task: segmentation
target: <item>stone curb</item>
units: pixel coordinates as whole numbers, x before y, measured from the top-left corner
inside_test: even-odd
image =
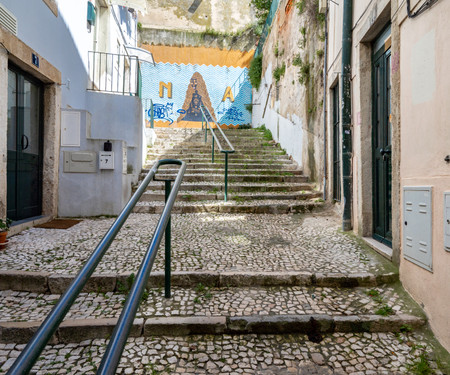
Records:
[[[317,336],[319,334],[372,332],[399,332],[402,326],[407,325],[415,330],[426,323],[425,319],[405,314],[385,317],[376,315],[346,316],[315,315],[294,315],[219,317],[158,317],[146,319],[135,319],[130,332],[130,337],[173,336],[181,336],[203,334],[288,334],[297,333]],[[63,322],[51,340],[51,344],[64,343],[73,343],[91,339],[109,338],[117,322],[117,318],[109,319],[88,319],[68,320]],[[7,343],[27,343],[39,326],[41,322],[8,322],[0,324],[0,342]]]
[[[348,275],[337,273],[315,273],[296,271],[274,272],[234,272],[230,271],[220,272],[184,272],[172,272],[172,286],[183,287],[194,287],[200,283],[206,286],[215,287],[243,287],[298,286],[343,287],[369,287],[397,282],[399,278],[398,273],[388,273],[377,275],[366,273],[357,273]],[[75,275],[57,275],[44,272],[12,271],[0,271],[0,290],[10,290],[39,293],[62,294],[74,279]],[[82,292],[117,292],[124,288],[127,289],[131,273],[124,274],[108,274],[92,276]],[[148,287],[164,287],[164,272],[153,272],[149,277]]]

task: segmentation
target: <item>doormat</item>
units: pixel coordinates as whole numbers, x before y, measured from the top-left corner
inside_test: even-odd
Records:
[[[68,229],[77,224],[81,222],[83,220],[67,219],[56,219],[44,224],[35,226],[35,228],[54,229]]]

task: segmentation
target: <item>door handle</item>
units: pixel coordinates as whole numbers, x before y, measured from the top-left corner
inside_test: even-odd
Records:
[[[22,136],[21,142],[22,150],[26,150],[29,146],[29,141],[28,137],[24,134]],[[26,146],[24,146],[24,140],[26,140]]]
[[[391,154],[391,150],[387,148],[385,149],[381,148],[380,150],[380,154],[382,157],[385,162]]]

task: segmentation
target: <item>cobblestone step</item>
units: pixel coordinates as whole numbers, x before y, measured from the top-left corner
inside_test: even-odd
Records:
[[[308,177],[301,175],[292,176],[290,175],[271,175],[249,174],[234,174],[230,173],[228,176],[228,183],[251,182],[274,183],[304,183],[308,182]],[[183,180],[184,183],[195,182],[224,182],[224,173],[189,174],[189,172],[184,175]],[[160,179],[170,179],[175,180],[177,174],[171,174],[161,171],[155,176]]]
[[[266,169],[256,169],[253,164],[251,169],[245,169],[238,167],[234,166],[228,170],[231,175],[236,174],[240,175],[247,174],[252,175],[256,174],[263,175],[269,175],[298,176],[303,174],[302,170],[294,169],[284,169],[280,170]],[[205,174],[209,173],[216,174],[221,174],[223,177],[224,171],[224,166],[220,166],[202,167],[195,168],[196,166],[187,167],[186,174]],[[166,168],[160,168],[161,173],[166,173],[175,175],[178,173],[178,169]],[[148,172],[147,173],[143,172],[140,176],[140,180],[144,178]]]
[[[349,374],[380,375],[406,374],[426,357],[431,370],[438,374],[444,373],[438,367],[438,358],[434,355],[436,343],[421,332],[408,333],[345,333],[325,334],[320,345],[311,341],[307,335],[296,334],[286,335],[257,335],[253,334],[237,335],[210,335],[143,337],[129,339],[126,346],[116,374],[225,374],[292,375],[296,374],[321,375],[344,375]],[[33,369],[37,375],[56,373],[83,374],[94,373],[98,367],[108,341],[103,339],[96,339],[76,343],[48,345]],[[6,372],[25,345],[16,343],[0,344],[0,369]]]
[[[239,162],[231,163],[231,159],[228,166],[230,171],[239,171],[244,173],[248,170],[258,170],[277,173],[279,171],[288,171],[293,173],[298,171],[300,174],[304,174],[302,170],[298,168],[298,166],[292,163],[271,163],[273,164],[263,163],[258,164],[256,163],[237,163]],[[211,160],[203,163],[191,163],[187,164],[187,171],[198,169],[219,170],[224,171],[224,163],[211,163]],[[160,170],[172,169],[173,167],[169,165],[160,166]],[[150,169],[151,165],[147,168],[143,168],[142,173],[148,173]]]
[[[249,193],[252,192],[297,192],[313,190],[315,184],[309,183],[256,183],[258,182],[248,183],[243,182],[238,184],[232,183],[228,184],[228,194],[235,194],[245,192]],[[224,190],[224,185],[223,180],[217,183],[215,182],[184,182],[180,187],[180,192],[189,191],[206,191],[210,193],[216,193]],[[154,181],[149,184],[148,190],[164,190],[164,182]]]
[[[265,200],[237,201],[232,200],[227,202],[213,201],[179,201],[175,203],[172,212],[176,214],[197,213],[229,213],[234,214],[238,213],[257,214],[277,214],[300,213],[311,212],[325,206],[321,200],[312,201],[308,200],[294,202],[291,200],[286,201],[282,200]],[[161,214],[164,207],[164,202],[154,202],[140,201],[133,210],[134,213]]]
[[[171,281],[172,285],[176,287],[193,288],[201,284],[207,287],[273,287],[316,287],[329,288],[374,287],[386,284],[396,283],[398,279],[398,273],[392,272],[385,272],[376,274],[370,273],[353,273],[347,274],[298,271],[269,272],[203,271],[173,271]],[[0,272],[0,291],[9,290],[20,292],[60,294],[66,290],[74,278],[74,274],[66,274],[47,272],[37,272],[8,270]],[[119,291],[123,285],[127,286],[133,277],[131,272],[121,272],[115,274],[111,272],[104,274],[94,274],[83,290],[87,293],[94,292],[106,293]],[[160,288],[164,286],[164,273],[160,271],[155,271],[150,274],[148,288]],[[79,267],[74,270],[74,273],[78,271]]]
[[[255,200],[300,200],[319,199],[322,197],[322,193],[314,191],[303,191],[298,193],[275,193],[271,192],[253,193],[247,193],[233,194],[228,196],[228,200],[241,202]],[[187,202],[198,201],[224,200],[224,193],[203,193],[195,191],[183,191],[177,195],[177,201],[183,201]],[[165,201],[165,195],[162,190],[150,191],[149,190],[141,196],[141,201],[151,202],[156,201]]]
[[[340,231],[339,219],[330,212],[312,214],[284,215],[216,214],[212,213],[172,215],[172,271],[177,272],[196,272],[271,273],[308,272],[315,275],[331,274],[344,278],[349,275],[360,274],[383,275],[387,273],[398,273],[397,269],[359,240]],[[52,274],[75,274],[87,259],[112,224],[114,218],[89,218],[66,230],[32,228],[24,231],[19,235],[11,237],[7,248],[0,253],[0,271],[46,272]],[[141,260],[151,239],[152,232],[159,219],[159,215],[143,214],[131,214],[118,236],[100,263],[96,272],[101,275],[137,272]],[[164,258],[162,250],[156,257],[152,272],[164,271]],[[35,285],[45,285],[45,280],[36,280]]]
[[[425,319],[404,314],[389,317],[374,315],[331,316],[316,314],[309,314],[305,315],[245,316],[228,317],[224,316],[190,316],[186,317],[178,316],[168,317],[136,318],[130,333],[130,337],[151,337],[165,335],[182,336],[204,334],[214,335],[227,334],[294,334],[299,333],[306,334],[314,330],[317,335],[336,333],[387,332],[400,332],[402,327],[408,326],[410,330],[422,327],[425,323]],[[117,322],[118,318],[100,318],[96,319],[66,319],[61,325],[55,334],[52,342],[64,343],[77,342],[92,339],[105,339],[110,337]],[[0,322],[1,333],[0,342],[7,343],[27,343],[39,327],[41,321],[28,321],[26,322]]]
[[[366,316],[376,315],[390,317],[396,325],[400,317],[408,315],[412,317],[425,318],[420,309],[399,285],[382,285],[378,287],[337,288],[325,287],[254,287],[209,287],[199,282],[194,288],[172,287],[172,298],[165,299],[163,288],[148,288],[140,305],[137,317],[145,319],[159,317],[239,317],[244,320],[248,317],[247,324],[257,317],[273,317],[275,322],[288,322],[290,317],[294,318],[305,315],[320,315],[323,320],[327,318],[332,319],[345,316],[354,318],[345,321],[355,323],[355,329],[363,329],[357,327],[358,317],[365,316],[359,320],[369,320]],[[0,323],[43,321],[59,298],[58,294],[42,294],[6,290],[0,292]],[[122,293],[104,292],[82,293],[77,299],[67,316],[68,320],[118,318],[126,298],[126,282],[119,288]],[[410,319],[420,324],[421,319],[416,320]],[[244,325],[235,329],[245,329]]]
[[[270,168],[271,163],[286,164],[291,164],[292,162],[287,155],[265,155],[251,154],[251,155],[239,153],[237,154],[233,154],[228,158],[229,163],[241,163],[247,164],[256,163],[260,164],[265,163]],[[206,153],[202,154],[193,153],[189,154],[180,154],[172,152],[170,153],[159,154],[147,158],[147,165],[153,165],[157,160],[166,159],[180,159],[188,163],[192,162],[195,163],[201,162],[199,163],[212,162],[211,154]],[[218,154],[215,158],[215,163],[219,164],[224,162],[224,154]]]

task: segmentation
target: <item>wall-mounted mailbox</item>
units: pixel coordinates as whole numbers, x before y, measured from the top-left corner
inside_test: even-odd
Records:
[[[429,271],[432,271],[432,187],[404,187],[403,196],[404,205],[403,210],[403,254],[406,259]]]
[[[101,170],[110,170],[114,169],[114,152],[100,152],[99,155],[99,166]]]
[[[83,151],[78,151],[74,152],[64,151],[64,173],[95,173],[97,170],[96,164],[97,156],[95,152]]]
[[[450,192],[448,192],[444,194],[444,247],[446,251],[450,252]]]

